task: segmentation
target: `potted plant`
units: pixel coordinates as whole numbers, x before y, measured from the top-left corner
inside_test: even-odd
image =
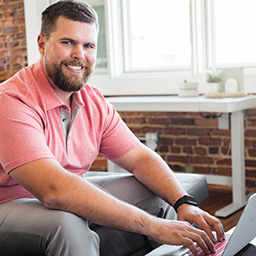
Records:
[[[211,94],[218,93],[219,91],[220,84],[221,82],[221,78],[222,70],[214,69],[215,70],[210,70],[206,72],[206,76],[207,88],[206,92],[207,94]]]

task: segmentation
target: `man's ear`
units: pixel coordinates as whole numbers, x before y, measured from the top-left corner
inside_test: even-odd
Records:
[[[45,36],[44,36],[41,34],[39,34],[37,38],[37,42],[39,51],[42,56],[43,56],[45,52],[46,40]]]

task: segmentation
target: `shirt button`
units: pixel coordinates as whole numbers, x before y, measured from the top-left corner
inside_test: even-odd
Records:
[[[68,119],[64,118],[63,117],[62,122],[66,122],[66,120]]]

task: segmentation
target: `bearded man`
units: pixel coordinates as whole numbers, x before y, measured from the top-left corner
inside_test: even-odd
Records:
[[[159,243],[185,245],[196,255],[195,241],[207,254],[214,250],[214,237],[211,231],[215,230],[220,241],[224,236],[223,228],[219,220],[186,201],[181,204],[181,198],[189,197],[169,168],[159,156],[139,142],[127,127],[115,110],[104,98],[99,90],[86,84],[95,66],[98,34],[98,18],[92,7],[87,4],[71,0],[64,0],[49,6],[42,14],[42,26],[38,41],[41,58],[37,63],[23,69],[10,79],[1,84],[0,89],[0,249],[0,255],[94,256],[99,254],[100,243],[98,234],[91,229],[91,224],[103,225],[115,229],[136,233],[150,237]],[[132,173],[133,175],[92,180],[85,179],[83,175],[87,172],[99,153]],[[167,210],[176,203],[179,222],[163,219]],[[197,223],[203,230],[195,229],[190,223]]]

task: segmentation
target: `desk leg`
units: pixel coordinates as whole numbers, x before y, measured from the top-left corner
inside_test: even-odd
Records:
[[[232,188],[233,202],[229,205],[221,209],[215,213],[216,216],[221,217],[226,217],[240,209],[246,204],[247,200],[245,194],[245,170],[244,147],[244,120],[243,111],[239,111],[231,113],[231,141],[232,149],[231,147],[232,153]]]

